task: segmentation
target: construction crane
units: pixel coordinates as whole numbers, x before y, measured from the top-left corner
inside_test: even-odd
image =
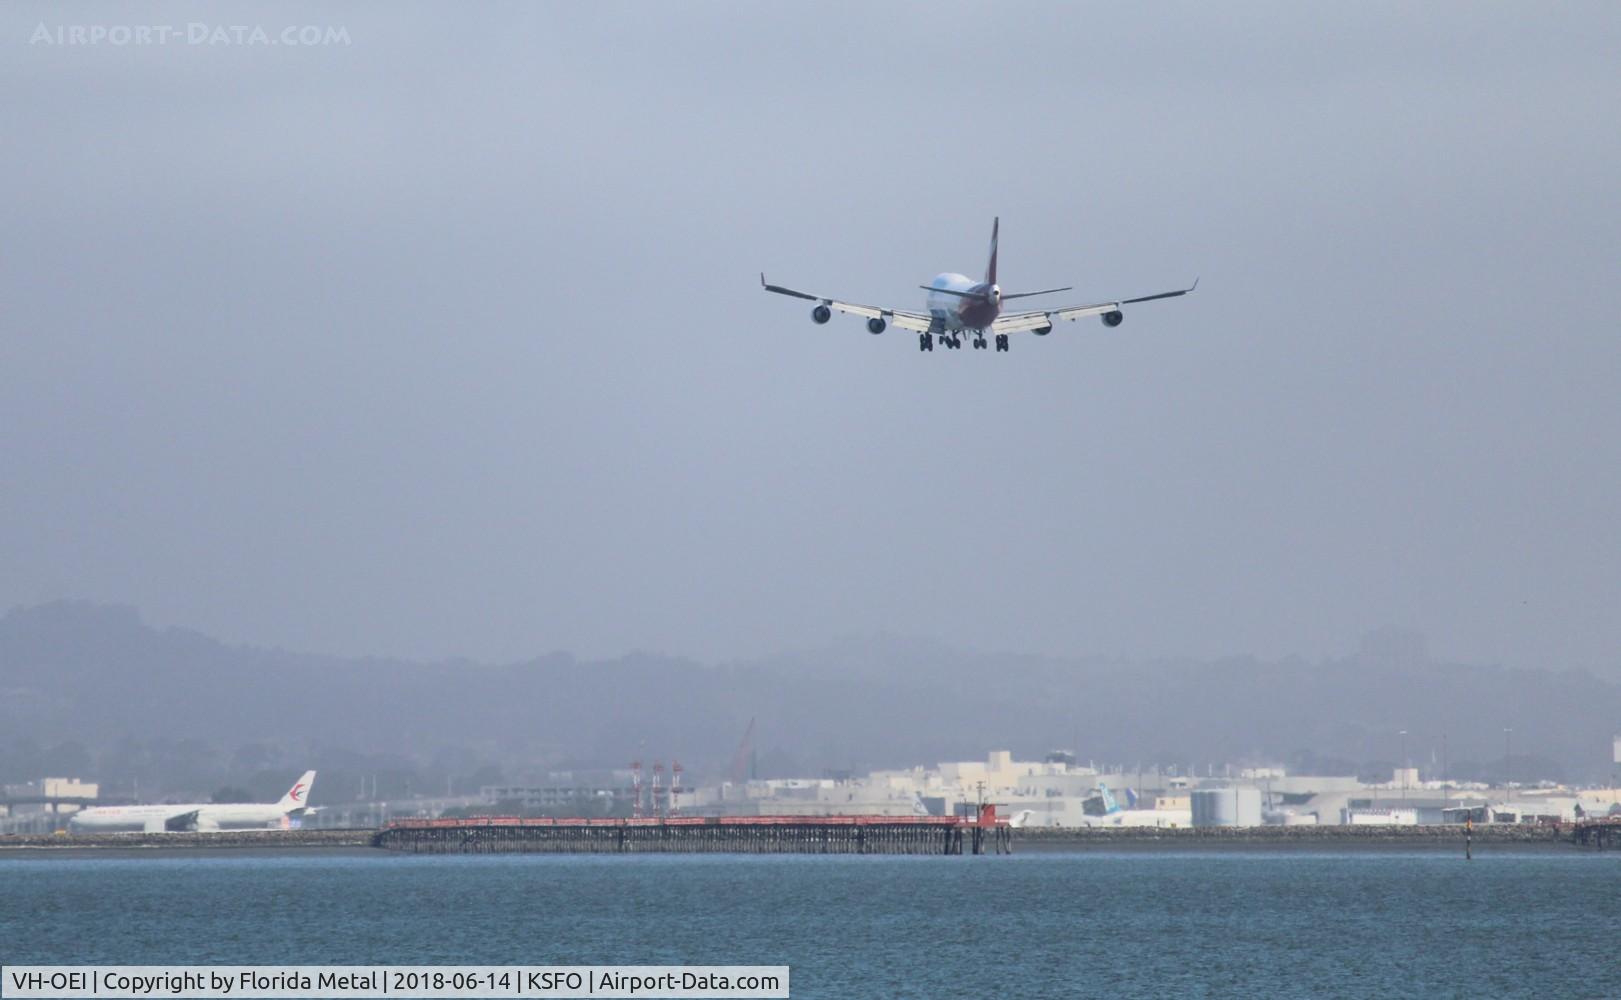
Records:
[[[734,784],[742,784],[754,776],[753,760],[754,748],[755,720],[752,716],[732,761],[731,778]]]

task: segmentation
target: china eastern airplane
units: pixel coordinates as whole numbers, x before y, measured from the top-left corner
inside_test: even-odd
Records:
[[[307,770],[277,803],[139,805],[94,807],[75,813],[70,820],[70,827],[77,832],[145,831],[149,833],[268,828],[291,825],[291,819],[313,813],[316,809],[305,805],[317,772]]]
[[[881,335],[889,324],[919,333],[919,350],[933,351],[935,340],[950,348],[961,349],[964,336],[971,335],[974,349],[987,348],[986,333],[993,334],[997,352],[1009,351],[1009,334],[1026,331],[1042,337],[1051,332],[1056,321],[1098,316],[1106,327],[1118,327],[1123,321],[1123,306],[1185,295],[1197,286],[1130,299],[1045,310],[1002,312],[1006,301],[1072,290],[1068,287],[1031,292],[1004,293],[997,283],[997,252],[999,217],[994,222],[985,280],[978,282],[958,273],[941,273],[924,287],[926,312],[914,312],[856,304],[767,283],[763,272],[760,281],[767,291],[817,302],[810,315],[816,324],[827,323],[833,310],[866,318],[869,333]]]

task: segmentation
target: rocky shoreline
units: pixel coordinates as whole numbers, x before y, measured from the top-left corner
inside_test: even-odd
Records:
[[[55,851],[60,850],[144,850],[165,849],[202,850],[372,847],[375,831],[370,829],[327,829],[323,830],[254,830],[209,832],[125,833],[0,836],[0,853],[9,850]]]
[[[1423,826],[1339,826],[1023,828],[1015,831],[1014,851],[1215,849],[1219,848],[1306,849],[1386,848],[1464,851],[1464,829],[1457,825]],[[194,832],[0,836],[0,856],[9,851],[49,852],[68,851],[200,851],[376,848],[375,830],[368,829],[254,830],[207,833]],[[1504,825],[1475,826],[1471,841],[1477,849],[1498,846],[1565,848],[1573,846],[1571,832],[1553,827]]]

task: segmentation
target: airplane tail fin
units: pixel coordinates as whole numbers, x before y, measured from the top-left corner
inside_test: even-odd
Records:
[[[1109,788],[1105,785],[1100,784],[1100,789],[1102,801],[1105,809],[1106,814],[1112,814],[1120,811],[1120,806]]]
[[[293,786],[282,797],[276,804],[284,813],[305,808],[316,774],[314,770],[305,772]]]
[[[997,280],[997,264],[999,221],[997,216],[993,222],[993,231],[991,240],[989,257],[985,279],[986,284],[995,284]]]
[[[1135,789],[1127,788],[1125,792],[1127,799],[1127,807],[1133,809],[1137,807],[1139,800],[1139,795]]]

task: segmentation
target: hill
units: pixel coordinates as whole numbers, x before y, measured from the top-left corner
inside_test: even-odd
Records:
[[[511,775],[555,767],[621,766],[634,756],[683,759],[693,777],[722,777],[749,719],[756,718],[761,772],[806,774],[978,757],[994,747],[1031,755],[1062,745],[1100,762],[1177,764],[1202,770],[1211,762],[1291,763],[1318,771],[1388,767],[1400,757],[1403,728],[1413,762],[1428,767],[1446,733],[1452,774],[1489,777],[1502,771],[1505,727],[1512,727],[1514,777],[1596,778],[1609,774],[1610,737],[1621,725],[1621,687],[1577,671],[1518,670],[1433,662],[1416,636],[1375,634],[1350,656],[1328,661],[1231,659],[1213,662],[1061,659],[976,652],[888,636],[844,640],[819,649],[750,662],[707,664],[644,652],[593,662],[558,653],[510,664],[339,658],[233,645],[183,629],[152,629],[133,609],[63,602],[10,611],[0,624],[0,779],[24,780],[46,767],[196,784],[310,764],[429,773],[417,781],[453,782],[483,767]]]

